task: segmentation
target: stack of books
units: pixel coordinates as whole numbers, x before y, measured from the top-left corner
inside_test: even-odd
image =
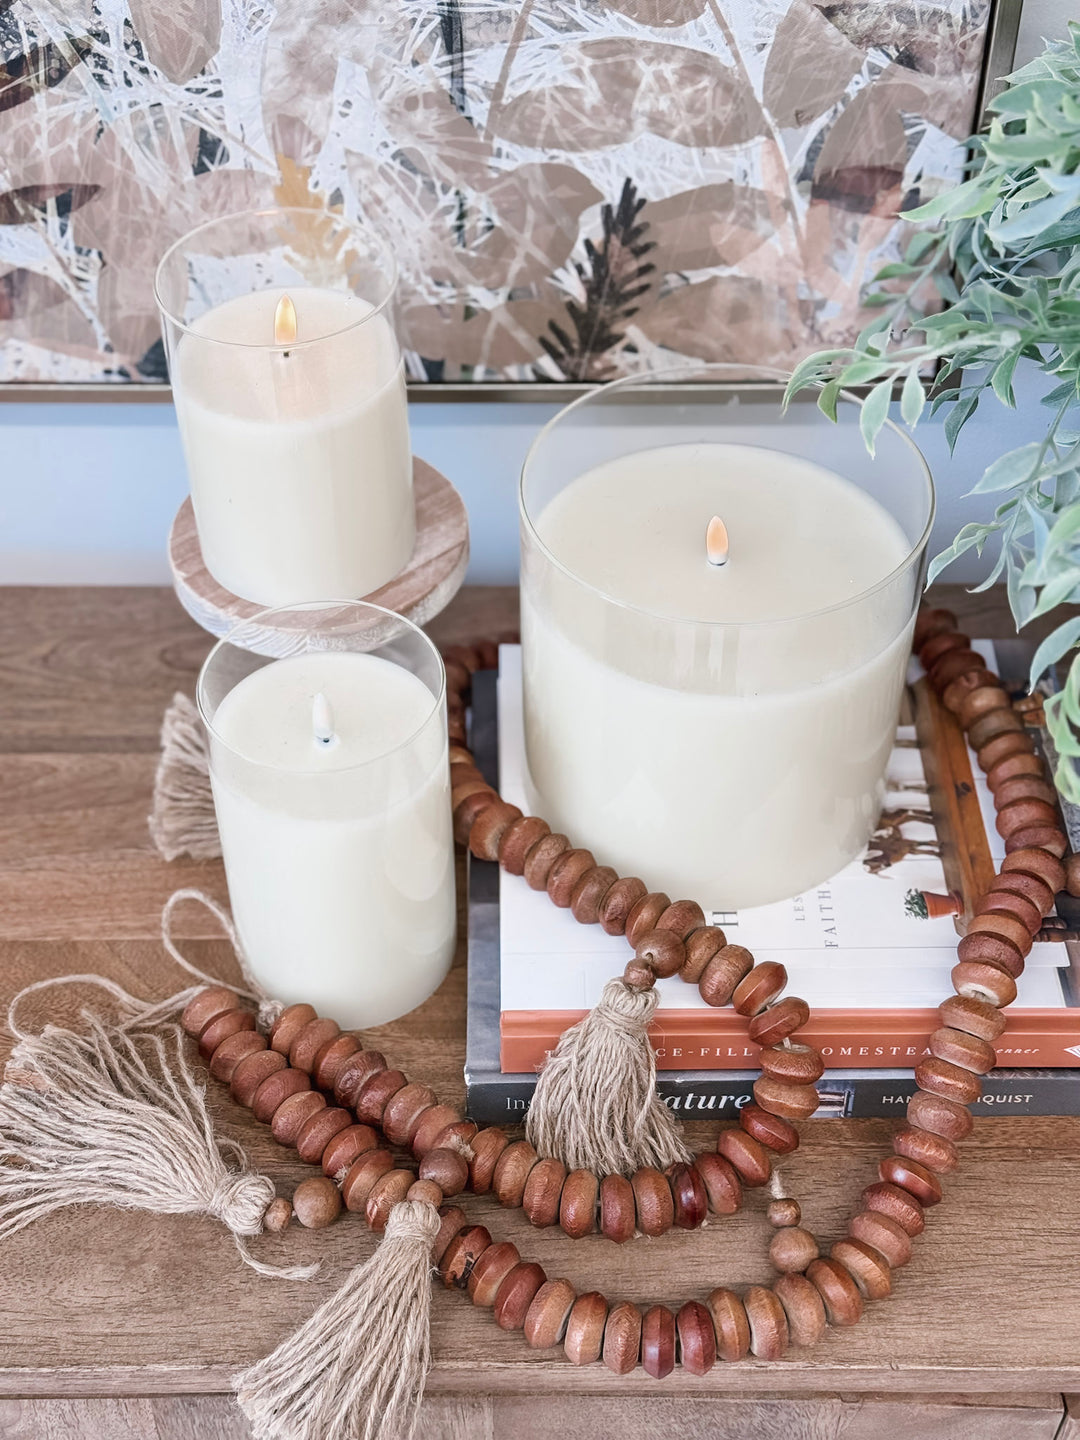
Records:
[[[708,920],[761,959],[781,960],[789,972],[789,991],[808,1000],[813,1017],[800,1036],[821,1049],[829,1069],[820,1084],[820,1116],[901,1114],[914,1086],[912,1071],[938,1023],[936,1006],[949,992],[958,934],[954,915],[927,917],[924,896],[956,894],[969,908],[985,889],[1005,850],[994,828],[993,800],[955,722],[939,707],[913,667],[907,705],[888,770],[888,790],[881,822],[865,852],[828,882],[792,900],[732,913],[704,906]],[[628,957],[626,940],[578,923],[519,878],[469,859],[469,1002],[466,1074],[469,1114],[480,1124],[520,1119],[528,1107],[538,1068],[563,1031],[595,1004],[607,979],[620,974]],[[1080,1008],[1074,968],[1080,949],[1072,940],[1034,944],[997,1050],[1001,1067],[987,1075],[976,1113],[1080,1114]],[[750,1098],[757,1048],[747,1037],[747,1021],[729,1007],[709,1008],[694,988],[676,977],[658,982],[660,1001],[651,1035],[657,1056],[659,1092],[672,1109],[701,1118],[732,1113]],[[474,692],[473,747],[479,766],[507,799],[527,810],[519,648],[503,646],[498,674],[478,675]],[[1028,647],[978,642],[991,670],[1020,679]]]

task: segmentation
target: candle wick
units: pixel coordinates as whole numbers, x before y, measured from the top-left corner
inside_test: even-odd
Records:
[[[297,319],[295,307],[290,297],[286,294],[282,294],[276,306],[274,317],[274,343],[280,345],[285,345],[296,340],[297,334]],[[283,353],[283,358],[288,358],[289,353],[287,349]]]
[[[319,745],[327,748],[336,743],[337,737],[334,731],[332,709],[324,693],[320,692],[314,696],[312,710],[312,719],[314,738]]]
[[[708,562],[711,566],[720,567],[727,563],[729,556],[729,538],[725,525],[719,517],[714,515],[708,525],[706,533],[706,550]]]

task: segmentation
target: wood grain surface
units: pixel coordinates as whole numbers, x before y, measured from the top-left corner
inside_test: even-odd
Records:
[[[895,1292],[852,1331],[830,1333],[818,1349],[771,1364],[718,1365],[707,1377],[654,1382],[639,1371],[621,1380],[600,1366],[575,1371],[558,1352],[532,1352],[457,1294],[435,1293],[434,1347],[432,1435],[529,1436],[528,1412],[557,1416],[561,1436],[628,1434],[626,1418],[637,1406],[647,1435],[862,1436],[1053,1436],[1062,1417],[1058,1391],[1080,1391],[1080,1120],[981,1118]],[[158,725],[171,693],[190,689],[208,641],[163,590],[0,589],[0,1001],[31,978],[97,970],[146,995],[163,996],[179,984],[157,941],[159,905],[173,889],[193,883],[225,895],[220,866],[160,862],[145,827]],[[212,1395],[303,1320],[372,1249],[372,1238],[356,1216],[318,1234],[297,1229],[255,1242],[262,1259],[321,1260],[322,1273],[310,1284],[262,1279],[243,1267],[222,1227],[209,1219],[141,1215],[88,1207],[59,1214],[4,1243],[0,1315],[0,1435],[183,1437],[156,1400],[138,1400],[120,1429],[65,1430],[63,1406],[34,1421],[29,1398]],[[763,1196],[752,1192],[743,1213],[698,1231],[616,1246],[597,1236],[573,1243],[555,1229],[539,1237],[518,1212],[503,1212],[490,1199],[466,1197],[467,1213],[576,1285],[647,1303],[701,1297],[715,1285],[769,1280]],[[805,1124],[803,1147],[782,1165],[785,1184],[826,1246],[839,1237],[889,1143],[889,1121],[824,1121]],[[439,993],[411,1016],[366,1036],[412,1076],[431,1082],[447,1100],[461,1101],[465,995],[463,934],[456,964]],[[286,1193],[308,1171],[213,1085],[214,1114]],[[461,639],[514,625],[515,592],[465,590],[432,628],[441,639]],[[228,954],[197,912],[181,912],[179,928],[198,964],[228,972]],[[933,1393],[937,1430],[861,1418],[890,1398],[903,1411],[912,1392]],[[972,634],[1005,633],[1002,608],[981,597]],[[226,1416],[191,1433],[228,1440],[241,1434]],[[965,1430],[972,1392],[994,1395],[993,1403]],[[77,996],[48,1013],[72,1016]]]

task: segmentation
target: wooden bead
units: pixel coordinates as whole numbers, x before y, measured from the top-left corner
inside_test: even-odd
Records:
[[[338,1107],[324,1107],[304,1121],[297,1133],[295,1143],[300,1160],[308,1164],[320,1164],[323,1153],[332,1138],[352,1124],[352,1113]]]
[[[599,1198],[600,1230],[605,1236],[616,1243],[624,1243],[632,1238],[635,1232],[636,1214],[633,1188],[628,1180],[621,1175],[609,1174],[600,1181]]]
[[[197,992],[189,1002],[181,1014],[180,1023],[183,1030],[190,1036],[197,1038],[210,1022],[219,1015],[239,1008],[238,998],[235,992],[223,986],[211,986]]]
[[[1032,933],[1029,927],[1010,913],[997,909],[983,913],[976,914],[968,924],[968,933],[973,934],[986,932],[1010,940],[1020,951],[1022,956],[1026,956],[1030,950],[1032,942]]]
[[[684,940],[685,958],[679,977],[690,984],[698,984],[708,963],[726,944],[726,937],[723,930],[714,926],[702,926],[692,931]]]
[[[956,630],[942,630],[925,640],[918,650],[918,658],[927,672],[939,658],[951,650],[970,648],[970,637]]]
[[[1007,692],[998,684],[991,683],[970,690],[956,711],[959,722],[965,730],[969,730],[976,720],[982,716],[996,710],[1009,708],[1011,703]],[[966,671],[966,676],[978,672]],[[978,745],[972,742],[973,748],[978,749]],[[987,740],[996,738],[990,735]],[[1010,731],[1016,727],[1007,727]],[[1003,730],[997,733],[1007,733]]]
[[[636,945],[635,958],[648,966],[659,978],[668,978],[678,973],[685,961],[685,947],[681,939],[670,930],[654,929],[643,936]]]
[[[696,1157],[694,1165],[704,1185],[709,1209],[714,1213],[722,1215],[733,1214],[739,1209],[742,1199],[742,1187],[737,1173],[729,1161],[717,1152],[704,1152]]]
[[[953,612],[944,608],[923,607],[919,611],[916,618],[913,639],[913,648],[916,654],[933,635],[944,633],[951,633],[957,631],[957,619]]]
[[[324,1174],[338,1181],[342,1181],[354,1162],[364,1153],[377,1147],[377,1137],[373,1127],[361,1124],[350,1124],[332,1137],[322,1154],[321,1164]]]
[[[211,1020],[201,1033],[198,1042],[200,1055],[204,1061],[209,1062],[217,1049],[226,1038],[240,1032],[253,1032],[256,1027],[255,1015],[248,1010],[235,1009],[218,1015]]]
[[[529,853],[538,842],[551,833],[549,824],[540,817],[523,816],[509,824],[499,842],[498,859],[500,866],[510,874],[520,876],[524,874],[525,862]]]
[[[571,1363],[577,1365],[589,1365],[599,1360],[602,1351],[605,1325],[608,1314],[608,1304],[606,1299],[598,1290],[578,1296],[572,1308],[567,1324],[564,1342],[564,1352]]]
[[[1057,793],[1053,785],[1041,776],[1028,775],[1015,777],[1000,783],[993,797],[996,809],[1001,809],[1015,801],[1029,799],[1038,800],[1053,807],[1057,802]]]
[[[968,740],[973,749],[977,750],[1000,734],[1023,730],[1023,722],[1013,709],[1009,707],[992,710],[979,716],[968,729]]]
[[[802,1272],[812,1260],[816,1259],[820,1253],[817,1241],[811,1233],[799,1226],[790,1226],[778,1230],[773,1236],[769,1246],[769,1257],[771,1262],[779,1272]]]
[[[618,1375],[630,1373],[637,1365],[640,1351],[642,1324],[641,1312],[631,1302],[621,1302],[611,1307],[604,1330],[602,1356],[605,1366]]]
[[[910,1260],[912,1249],[911,1239],[902,1227],[887,1214],[871,1210],[866,1210],[856,1214],[849,1223],[849,1235],[867,1244],[880,1253],[892,1269],[899,1268]]]
[[[475,648],[479,661],[479,669],[498,669],[499,661],[499,654],[498,645],[495,641],[487,640],[482,640],[475,643]]]
[[[781,1275],[774,1283],[772,1289],[782,1303],[788,1322],[790,1344],[799,1347],[811,1347],[820,1342],[826,1330],[827,1322],[824,1304],[819,1291],[805,1276],[795,1273]]]
[[[744,946],[724,944],[707,963],[698,983],[699,991],[706,1003],[715,1007],[728,1005],[736,989],[753,967],[753,956]]]
[[[522,1198],[522,1207],[531,1224],[539,1228],[555,1225],[559,1218],[562,1189],[567,1176],[566,1166],[559,1159],[545,1158],[537,1161],[531,1170],[526,1181]]]
[[[635,1204],[637,1228],[644,1234],[651,1237],[657,1237],[667,1232],[675,1222],[675,1204],[670,1183],[666,1176],[653,1167],[642,1167],[636,1171],[631,1180]]]
[[[628,962],[623,973],[623,981],[630,989],[643,992],[655,987],[657,973],[646,961],[640,960],[635,957]]]
[[[887,1215],[902,1227],[908,1235],[914,1237],[925,1229],[923,1206],[910,1190],[886,1178],[863,1188],[862,1201],[865,1208]]]
[[[379,1234],[385,1229],[391,1210],[404,1200],[415,1178],[412,1171],[404,1169],[392,1169],[376,1180],[368,1196],[364,1209],[365,1218],[371,1230]]]
[[[1002,761],[1016,754],[1030,755],[1034,753],[1033,742],[1026,732],[1005,732],[991,740],[978,750],[977,755],[978,765],[986,776]],[[1041,773],[1041,767],[1034,773]]]
[[[269,1047],[288,1057],[294,1041],[304,1027],[317,1018],[317,1013],[311,1005],[304,1003],[287,1006],[281,1013],[271,1027],[269,1035]]]
[[[670,1168],[667,1173],[673,1199],[675,1227],[688,1230],[700,1227],[704,1222],[708,1212],[707,1192],[701,1174],[694,1166],[678,1162]]]
[[[309,1119],[327,1108],[326,1096],[309,1088],[289,1094],[275,1109],[269,1120],[273,1137],[280,1144],[288,1146],[294,1145],[301,1128]],[[303,1072],[290,1071],[286,1073],[299,1075]]]
[[[1029,936],[1033,936],[1042,926],[1043,915],[1037,906],[1027,897],[1013,892],[998,890],[992,890],[978,902],[977,911],[978,916],[990,914],[1007,914],[1012,916],[1024,926]]]
[[[336,1185],[324,1175],[303,1180],[295,1190],[292,1203],[297,1220],[307,1228],[320,1229],[332,1224],[338,1217],[342,1208],[341,1195]]]
[[[967,669],[948,683],[941,694],[942,702],[951,713],[958,715],[963,701],[975,691],[996,685],[997,678],[983,666],[982,668]]]
[[[636,877],[625,877],[617,880],[605,894],[599,908],[599,922],[603,930],[610,935],[624,935],[629,914],[640,899],[647,894],[647,888],[642,880]]]
[[[771,1173],[771,1162],[767,1152],[760,1142],[742,1128],[727,1128],[720,1132],[717,1142],[717,1150],[735,1169],[744,1186],[754,1187],[766,1184]]]
[[[410,1145],[424,1112],[433,1106],[437,1098],[433,1089],[426,1084],[414,1082],[407,1084],[394,1092],[384,1107],[381,1123],[386,1138],[393,1144],[404,1147]]]
[[[541,1349],[553,1348],[561,1343],[564,1337],[571,1309],[577,1297],[573,1286],[565,1279],[555,1279],[544,1282],[536,1292],[526,1312],[523,1329],[525,1339],[530,1348]]]
[[[681,1308],[676,1317],[679,1353],[682,1367],[691,1374],[704,1375],[712,1369],[716,1361],[716,1339],[712,1319],[707,1309],[697,1301],[688,1301]]]
[[[962,1140],[970,1133],[973,1123],[972,1116],[967,1108],[940,1096],[917,1090],[908,1102],[906,1115],[911,1124],[954,1141]]]
[[[508,1241],[489,1245],[476,1260],[469,1275],[467,1285],[469,1295],[475,1305],[483,1307],[493,1307],[499,1287],[510,1271],[522,1261],[517,1247]]]
[[[1000,1036],[1006,1027],[1006,1019],[997,1006],[986,1001],[965,996],[955,995],[945,1000],[939,1007],[939,1015],[945,1026],[953,1028],[991,1043]]]
[[[897,1155],[892,1155],[879,1162],[879,1173],[883,1182],[890,1183],[907,1191],[924,1208],[940,1203],[942,1196],[941,1183],[935,1174],[918,1163]]]
[[[484,811],[500,802],[496,791],[492,788],[485,786],[455,803],[452,796],[452,822],[453,836],[456,843],[464,848],[468,848],[470,836],[474,825]]]
[[[962,961],[952,968],[951,975],[952,984],[958,995],[987,1002],[1000,1008],[1008,1006],[1016,999],[1017,991],[1015,980],[997,965],[981,961]]]
[[[705,1304],[712,1318],[716,1337],[718,1354],[723,1361],[734,1362],[743,1359],[749,1352],[751,1340],[749,1322],[743,1302],[735,1292],[719,1286],[708,1295]]]
[[[1035,827],[1044,826],[1052,828],[1057,824],[1057,812],[1054,806],[1041,800],[1033,799],[1012,800],[997,811],[995,824],[999,834],[1006,839],[1011,835]]]
[[[785,1154],[793,1152],[799,1145],[799,1134],[788,1120],[771,1113],[754,1104],[746,1104],[739,1112],[739,1125],[751,1138],[774,1153]]]
[[[767,1218],[770,1224],[777,1228],[795,1227],[801,1223],[801,1207],[796,1199],[783,1197],[772,1200],[767,1207]]]
[[[982,1093],[981,1079],[972,1072],[945,1060],[931,1056],[919,1062],[914,1073],[916,1083],[920,1089],[966,1105],[974,1103]]]
[[[854,1325],[861,1318],[864,1308],[861,1292],[846,1268],[833,1259],[819,1259],[812,1262],[806,1272],[806,1277],[819,1291],[823,1300],[829,1324],[836,1326]]]
[[[771,1076],[763,1075],[752,1086],[755,1101],[763,1110],[787,1120],[801,1120],[813,1115],[820,1103],[817,1091],[813,1085],[800,1085]]]
[[[270,1233],[280,1233],[288,1227],[292,1217],[292,1202],[284,1197],[278,1196],[272,1201],[264,1213],[262,1221],[263,1229]]]
[[[471,675],[467,668],[454,659],[444,660],[448,692],[459,693],[467,693],[471,684]],[[451,747],[452,750],[461,747]]]
[[[1032,873],[1043,879],[1055,895],[1066,886],[1066,872],[1060,860],[1041,848],[1034,847],[1028,850],[1019,849],[1007,854],[1000,867],[1003,874],[1019,871]]]
[[[836,1242],[830,1249],[830,1258],[844,1268],[852,1278],[863,1297],[873,1300],[887,1297],[892,1291],[891,1270],[887,1262],[876,1249],[862,1241],[849,1238]]]
[[[986,662],[977,651],[969,647],[965,649],[954,649],[938,659],[929,671],[928,678],[932,687],[940,694],[956,679],[966,674],[984,671]]]
[[[689,900],[680,900],[672,903],[662,912],[656,923],[656,928],[660,930],[669,930],[684,942],[691,932],[705,925],[705,916],[701,907],[697,902]]]
[[[360,1043],[354,1035],[343,1033],[328,1041],[320,1050],[315,1058],[312,1074],[316,1087],[322,1090],[333,1090],[336,1078],[345,1060],[360,1050]]]
[[[564,835],[552,833],[545,836],[532,847],[525,860],[523,874],[529,887],[538,891],[546,889],[547,880],[551,870],[558,858],[570,848],[569,838]]]
[[[993,795],[1002,783],[1019,775],[1044,776],[1045,770],[1043,762],[1039,756],[1035,755],[1028,745],[997,761],[986,772],[986,782]]]
[[[425,1179],[416,1179],[409,1187],[405,1198],[410,1201],[429,1204],[437,1210],[443,1203],[444,1197],[441,1188],[434,1181]]]
[[[663,1379],[674,1370],[676,1351],[676,1330],[675,1317],[669,1309],[662,1305],[654,1305],[645,1312],[642,1321],[641,1344],[641,1364],[646,1373],[655,1379]]]
[[[333,1086],[336,1102],[346,1108],[354,1108],[360,1092],[368,1080],[374,1075],[387,1069],[385,1058],[380,1052],[372,1050],[361,1050],[348,1057],[340,1067]]]
[[[421,1178],[431,1180],[438,1184],[446,1197],[451,1198],[464,1190],[469,1180],[469,1164],[459,1150],[448,1148],[436,1148],[427,1152],[420,1161],[418,1172]]]
[[[449,1243],[438,1266],[439,1272],[446,1288],[466,1289],[476,1262],[492,1243],[490,1234],[484,1226],[468,1226],[460,1231]]]
[[[395,1167],[391,1151],[384,1149],[375,1149],[362,1154],[353,1164],[341,1185],[342,1197],[346,1208],[352,1213],[363,1213],[371,1189],[379,1178]]]
[[[1022,895],[1033,904],[1043,917],[1053,909],[1055,901],[1055,893],[1042,877],[1036,874],[1019,870],[1001,873],[994,881],[989,894],[1008,892]]]
[[[736,988],[732,998],[732,1004],[737,1012],[748,1017],[756,1015],[777,999],[787,985],[787,973],[784,965],[774,961],[767,961],[755,965]]]
[[[986,931],[974,931],[963,936],[956,950],[960,961],[986,961],[1002,968],[1015,979],[1022,973],[1024,966],[1024,957],[1016,944],[1004,936]]]
[[[617,873],[613,868],[605,866],[596,866],[586,872],[577,883],[571,895],[570,907],[573,917],[581,924],[598,924],[600,906],[607,892],[618,878]]]
[[[1070,854],[1067,859],[1064,868],[1064,878],[1063,885],[1058,885],[1058,889],[1064,888],[1073,897],[1080,895],[1080,855]]]
[[[927,1043],[932,1056],[978,1075],[984,1074],[996,1065],[996,1054],[993,1047],[986,1041],[960,1030],[944,1027],[932,1033]]]
[[[596,862],[591,852],[585,849],[578,848],[568,850],[558,857],[550,871],[546,888],[549,899],[559,908],[569,908],[578,883],[586,873],[596,867]]]
[[[764,1048],[758,1058],[762,1074],[782,1080],[811,1085],[824,1074],[824,1060],[818,1050],[805,1044],[793,1043],[789,1047]]]
[[[750,1351],[758,1358],[764,1360],[779,1360],[788,1349],[789,1337],[787,1318],[783,1305],[772,1290],[759,1286],[749,1286],[743,1296],[743,1303],[750,1329]]]
[[[377,1126],[381,1125],[386,1107],[392,1097],[408,1083],[404,1074],[399,1070],[381,1070],[372,1075],[359,1090],[354,1107],[357,1119],[362,1122]]]
[[[231,1073],[228,1081],[233,1099],[249,1109],[259,1086],[270,1075],[286,1068],[287,1062],[284,1056],[265,1047],[264,1037],[255,1037],[243,1031],[245,1038],[257,1038],[264,1041],[263,1047],[250,1050],[240,1060],[230,1067]],[[211,1070],[220,1053],[223,1047],[219,1047],[212,1059]],[[222,1044],[229,1045],[241,1036],[235,1036]]]
[[[223,1084],[231,1084],[234,1075],[244,1061],[257,1055],[277,1052],[267,1052],[265,1038],[252,1030],[240,1030],[226,1037],[216,1048],[210,1057],[209,1066],[211,1074]],[[282,1068],[274,1064],[273,1069],[264,1070],[263,1079],[275,1069]],[[284,1065],[284,1057],[279,1057]]]
[[[491,1188],[502,1206],[515,1209],[521,1205],[527,1180],[538,1159],[537,1153],[529,1142],[523,1140],[510,1143],[499,1157],[495,1166]]]
[[[522,811],[517,807],[500,799],[482,810],[473,821],[469,830],[468,847],[474,858],[497,863],[500,843],[505,832],[514,821],[522,817]]]
[[[1037,847],[1043,848],[1056,857],[1062,858],[1068,849],[1069,843],[1067,835],[1059,826],[1043,825],[1037,825],[1016,830],[1005,839],[1005,849],[1007,855],[1015,850]]]
[[[627,917],[624,933],[629,943],[636,948],[638,941],[657,927],[656,923],[659,918],[671,904],[670,897],[662,892],[646,892],[632,907]]]
[[[958,1162],[958,1152],[952,1142],[942,1137],[914,1127],[907,1127],[893,1137],[893,1146],[897,1153],[909,1159],[917,1161],[938,1174],[944,1174],[953,1170]]]
[[[294,1039],[289,1051],[289,1061],[292,1066],[309,1074],[313,1071],[316,1056],[323,1046],[340,1034],[340,1028],[334,1020],[326,1018],[316,1018],[303,1027]]]
[[[748,1027],[749,1039],[763,1046],[776,1045],[807,1023],[810,1013],[808,1003],[799,997],[786,996],[752,1018]]]
[[[476,671],[481,668],[481,662],[475,647],[455,644],[447,647],[442,653],[444,663],[449,662],[456,663],[466,670],[470,677]]]
[[[253,1098],[251,1108],[256,1119],[265,1124],[269,1124],[276,1111],[287,1098],[300,1092],[310,1090],[310,1079],[302,1072],[287,1068],[265,1078],[257,1089]]]
[[[568,1174],[563,1185],[560,1198],[559,1223],[566,1234],[575,1240],[595,1232],[597,1226],[596,1215],[599,1191],[599,1182],[596,1176],[588,1170],[578,1169]]]
[[[546,1280],[546,1274],[541,1266],[533,1262],[523,1262],[514,1267],[507,1275],[500,1286],[493,1306],[496,1322],[503,1330],[514,1330],[523,1328],[528,1311],[537,1293]]]
[[[433,1246],[433,1261],[438,1266],[449,1244],[468,1224],[465,1214],[458,1206],[443,1206],[439,1208],[440,1228]]]
[[[491,1127],[478,1132],[471,1144],[473,1155],[470,1165],[470,1187],[476,1195],[485,1194],[490,1191],[497,1162],[510,1143],[508,1138],[499,1128]]]
[[[446,1143],[441,1133],[450,1126],[463,1123],[459,1112],[447,1105],[437,1104],[428,1107],[421,1115],[412,1137],[411,1146],[414,1155],[419,1159],[436,1145]],[[474,1125],[469,1134],[470,1139],[477,1132]]]

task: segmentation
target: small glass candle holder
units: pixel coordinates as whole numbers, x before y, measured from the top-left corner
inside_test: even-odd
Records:
[[[880,812],[934,507],[931,475],[918,449],[897,427],[887,423],[871,459],[859,434],[859,400],[844,396],[834,425],[806,398],[782,410],[782,374],[707,364],[618,381],[572,403],[541,431],[527,457],[521,480],[522,632],[526,750],[535,812],[624,875],[640,876],[649,886],[726,912],[791,897],[836,874],[865,844]]]
[[[414,1009],[439,986],[451,963],[455,940],[455,893],[444,669],[436,647],[420,629],[393,613],[363,602],[317,602],[261,614],[239,625],[212,649],[199,676],[196,699],[208,736],[212,788],[233,915],[248,964],[265,991],[285,1003],[306,1001],[347,1028],[378,1026]],[[269,623],[278,642],[277,658],[268,660],[247,648]]]
[[[390,316],[397,269],[390,249],[371,231],[319,210],[280,207],[206,222],[174,244],[159,263],[155,286],[203,559],[212,577],[234,596],[265,606],[287,605],[329,593],[361,597],[372,593],[404,569],[414,549],[415,517],[403,363]]]

